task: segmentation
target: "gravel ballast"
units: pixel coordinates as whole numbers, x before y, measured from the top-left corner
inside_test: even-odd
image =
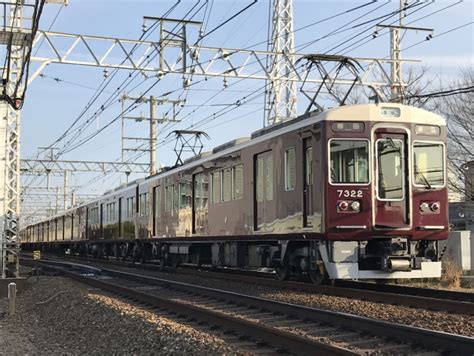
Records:
[[[15,320],[9,320],[6,312],[8,307],[7,300],[0,298],[0,355],[49,354],[167,354],[237,354],[236,350],[214,335],[208,334],[158,314],[145,308],[134,305],[97,290],[89,289],[85,286],[61,277],[41,277],[39,281],[31,284],[26,291],[18,296],[18,312]]]
[[[334,311],[338,311],[380,320],[407,325],[472,337],[474,336],[474,318],[470,315],[463,315],[445,312],[428,310],[403,306],[380,303],[341,297],[295,291],[283,288],[278,288],[224,280],[219,278],[204,277],[197,275],[174,273],[169,273],[113,266],[103,266],[109,268],[117,269],[139,274],[154,276],[160,278],[167,279],[237,292],[311,307]]]

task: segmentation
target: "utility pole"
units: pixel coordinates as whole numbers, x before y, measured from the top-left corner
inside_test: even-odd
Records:
[[[66,171],[64,171],[64,179],[63,196],[63,206],[65,212],[67,209],[67,203],[68,185],[68,172]]]
[[[408,5],[408,0],[400,0],[399,24],[397,26],[387,25],[377,25],[377,27],[386,28],[390,28],[391,46],[391,84],[391,102],[404,103],[404,93],[406,85],[403,80],[402,60],[401,53],[402,52],[401,45],[401,31],[406,30],[423,31],[432,33],[433,29],[427,28],[412,27],[403,25],[403,19],[405,16],[405,9]],[[428,38],[432,35],[429,33]]]
[[[124,161],[124,152],[130,151],[133,152],[149,152],[149,157],[150,169],[149,174],[151,175],[156,174],[157,170],[156,156],[157,136],[157,124],[168,122],[179,122],[176,118],[176,107],[183,104],[185,100],[172,100],[165,98],[155,98],[153,95],[148,98],[143,97],[135,98],[124,95],[120,99],[122,103],[122,161]],[[125,136],[125,120],[132,120],[136,122],[150,121],[149,137],[133,137]],[[137,117],[125,116],[124,113],[125,107],[124,102],[128,100],[134,101],[137,103],[149,103],[150,114],[148,118],[141,116]],[[158,105],[163,105],[166,104],[172,104],[172,116],[170,119],[165,115],[161,118],[157,118],[156,107]],[[132,147],[125,147],[125,141],[148,142],[148,148]]]
[[[156,174],[156,151],[157,131],[156,110],[155,105],[156,105],[154,96],[150,96],[150,101],[149,99],[150,107],[150,175]]]
[[[267,82],[266,101],[266,108],[267,124],[270,125],[293,119],[297,116],[297,97],[296,82],[288,80],[295,71],[293,57],[291,56],[294,52],[293,10],[293,0],[273,0],[272,19],[271,31],[269,34],[269,52],[274,53],[267,60],[267,66],[270,74],[270,78]]]

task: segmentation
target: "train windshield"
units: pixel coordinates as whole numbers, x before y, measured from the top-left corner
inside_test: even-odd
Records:
[[[441,143],[423,142],[415,142],[413,147],[414,179],[415,185],[419,185],[429,187],[439,187],[444,185],[445,177],[444,170],[444,148]]]
[[[364,140],[330,140],[330,177],[331,183],[339,184],[346,183],[365,184],[369,183],[368,145],[368,141]]]

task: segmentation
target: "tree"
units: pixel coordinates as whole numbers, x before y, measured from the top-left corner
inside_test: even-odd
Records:
[[[472,88],[464,91],[440,97],[433,100],[431,108],[447,119],[448,141],[448,169],[450,173],[450,178],[448,182],[450,190],[462,194],[466,194],[466,200],[474,200],[472,185],[468,183],[465,187],[464,182],[472,179],[467,169],[468,163],[474,161],[474,68],[466,68],[461,70],[459,79],[452,81],[450,87],[455,88]]]

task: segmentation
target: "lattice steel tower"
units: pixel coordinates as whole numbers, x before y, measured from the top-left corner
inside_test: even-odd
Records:
[[[270,74],[270,79],[267,84],[266,105],[267,124],[270,125],[295,118],[297,115],[297,93],[295,81],[284,80],[294,74],[294,64],[293,57],[288,55],[294,53],[293,11],[293,7],[292,0],[273,0],[271,11],[272,11],[272,21],[269,33],[269,52],[277,53],[268,57],[268,66]]]

